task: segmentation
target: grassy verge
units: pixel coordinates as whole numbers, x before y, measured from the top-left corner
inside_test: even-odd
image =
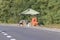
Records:
[[[51,24],[49,25],[44,25],[44,27],[51,28],[56,28],[60,29],[60,24]]]

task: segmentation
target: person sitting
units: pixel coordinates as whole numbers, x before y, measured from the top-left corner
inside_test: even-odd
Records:
[[[32,26],[37,26],[38,25],[37,18],[35,17],[33,17],[31,22]]]

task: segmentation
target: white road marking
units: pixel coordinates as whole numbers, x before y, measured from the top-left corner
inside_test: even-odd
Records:
[[[9,39],[12,40],[17,40],[15,39]]]
[[[2,35],[6,35],[5,36],[9,34],[5,33]]]
[[[13,36],[6,36],[7,38],[11,38]]]
[[[4,32],[0,30],[0,34],[1,33],[5,36],[11,40],[17,40],[15,39],[10,39],[13,37]]]
[[[6,32],[0,32],[4,34]]]

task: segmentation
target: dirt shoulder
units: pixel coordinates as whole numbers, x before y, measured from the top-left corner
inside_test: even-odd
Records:
[[[44,27],[51,28],[55,28],[60,29],[60,24],[51,24],[49,25],[44,25]]]
[[[0,26],[18,26],[18,24],[0,24]]]
[[[35,29],[49,30],[50,31],[60,32],[60,29],[59,28],[55,28],[58,27],[57,25],[45,25],[45,26],[37,26],[37,27],[27,27],[27,28],[35,28]],[[19,26],[19,24],[0,24],[0,26],[15,26],[15,27],[18,27]],[[60,26],[59,27],[60,27]]]
[[[40,29],[38,30],[42,29],[40,30],[45,30],[57,32],[60,32],[60,29],[56,28],[50,28],[42,26],[38,26],[40,27],[29,27],[31,28]]]

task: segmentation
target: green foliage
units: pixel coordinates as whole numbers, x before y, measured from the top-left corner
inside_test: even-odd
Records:
[[[18,23],[20,21],[18,20],[25,19],[31,20],[32,16],[27,15],[29,16],[20,15],[20,13],[29,8],[31,8],[41,13],[37,16],[38,18],[39,23],[42,22],[44,23],[42,24],[59,24],[60,22],[60,0],[0,0],[0,23]]]

